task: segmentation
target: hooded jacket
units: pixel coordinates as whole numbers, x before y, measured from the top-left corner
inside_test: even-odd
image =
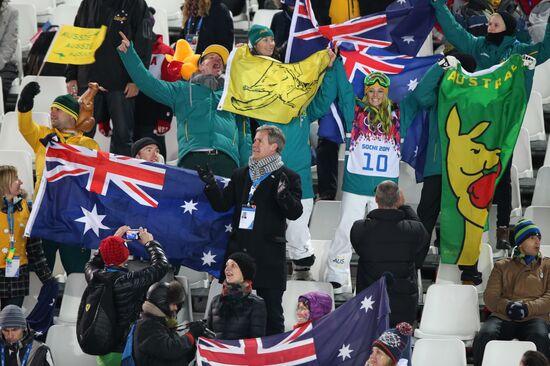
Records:
[[[17,366],[18,364],[15,353],[10,354],[9,350],[17,350],[19,359],[22,360],[29,346],[31,347],[29,355],[25,366],[53,366],[53,362],[50,351],[47,345],[34,339],[34,333],[27,327],[23,339],[16,344],[10,346],[5,342],[3,337],[0,337],[0,346],[3,350],[5,358],[5,366]]]
[[[312,291],[299,296],[298,300],[299,302],[305,300],[309,307],[310,316],[310,320],[315,320],[319,319],[332,311],[332,301],[331,297],[327,294],[322,292],[316,291]]]

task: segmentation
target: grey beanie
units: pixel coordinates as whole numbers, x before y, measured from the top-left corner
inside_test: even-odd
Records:
[[[27,329],[27,324],[26,319],[23,312],[21,308],[15,305],[7,305],[0,313],[0,328],[20,328]]]

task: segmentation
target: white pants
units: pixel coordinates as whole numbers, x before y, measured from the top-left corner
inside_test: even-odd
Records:
[[[309,221],[312,213],[313,203],[313,198],[308,199],[302,199],[301,201],[303,208],[303,214],[296,220],[287,220],[286,240],[287,240],[286,248],[290,259],[295,260],[306,258],[314,254],[311,242],[311,238],[309,228]]]
[[[343,191],[340,221],[336,230],[334,239],[331,244],[327,258],[327,263],[326,282],[336,282],[342,285],[351,286],[348,280],[350,277],[350,264],[352,253],[352,249],[350,239],[350,232],[354,222],[365,218],[366,213],[377,207],[374,196],[369,196],[359,195]]]

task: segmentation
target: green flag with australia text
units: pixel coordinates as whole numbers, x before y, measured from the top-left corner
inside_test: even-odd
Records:
[[[471,74],[462,71],[460,66],[446,70],[441,83],[439,93],[438,119],[442,153],[442,193],[440,218],[441,230],[441,259],[443,263],[467,265],[474,265],[479,257],[481,238],[491,204],[497,180],[509,162],[520,130],[528,99],[525,84],[525,69],[520,55],[512,55],[507,61],[492,68]]]

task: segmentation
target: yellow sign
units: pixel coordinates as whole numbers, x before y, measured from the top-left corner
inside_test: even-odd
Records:
[[[46,61],[51,63],[81,65],[90,64],[95,63],[95,52],[101,45],[105,39],[107,28],[105,25],[100,28],[84,28],[67,25],[62,25],[52,43]]]
[[[258,119],[267,120],[275,123],[288,124],[292,118],[299,116],[305,109],[315,95],[322,81],[330,60],[327,50],[319,51],[301,62],[289,64],[285,64],[271,58],[251,55],[248,46],[241,46],[231,54],[228,64],[228,77],[225,82],[224,94],[217,108]]]

